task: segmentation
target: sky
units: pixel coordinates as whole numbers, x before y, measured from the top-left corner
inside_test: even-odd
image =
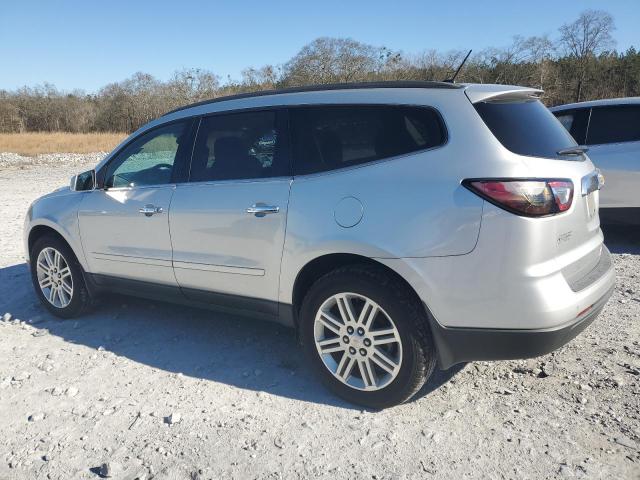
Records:
[[[76,89],[92,92],[109,83],[122,80],[139,71],[149,73],[162,80],[167,80],[174,71],[187,68],[200,68],[212,71],[225,80],[228,76],[238,80],[244,67],[283,64],[298,52],[302,46],[321,36],[345,37],[411,54],[430,49],[445,51],[507,46],[515,35],[529,36],[547,34],[552,38],[557,38],[559,25],[573,21],[584,9],[602,9],[613,15],[617,29],[614,33],[618,50],[625,50],[632,45],[640,48],[640,0],[537,0],[533,1],[503,0],[402,1],[398,0],[337,1],[325,0],[312,2],[284,0],[259,1],[131,0],[76,1],[48,0],[0,0],[0,89],[11,90],[25,85],[32,86],[48,82],[65,91]]]

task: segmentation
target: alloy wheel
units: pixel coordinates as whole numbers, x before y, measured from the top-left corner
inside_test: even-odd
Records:
[[[61,253],[53,247],[47,247],[41,250],[37,258],[37,280],[42,293],[49,303],[58,308],[64,308],[68,306],[73,297],[73,281],[70,268],[67,262]]]
[[[402,363],[402,344],[398,330],[392,319],[376,302],[365,296],[353,293],[339,293],[328,298],[320,307],[315,317],[314,328],[314,338],[317,351],[324,364],[336,379],[353,388],[366,391],[380,390],[394,380],[398,374]]]

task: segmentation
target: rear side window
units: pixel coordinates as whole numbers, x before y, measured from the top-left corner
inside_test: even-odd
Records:
[[[640,106],[626,106],[607,107],[593,107],[587,137],[587,144],[591,145],[613,143],[636,141],[640,141]]]
[[[556,112],[554,113],[560,122],[571,135],[577,143],[582,145],[586,143],[586,136],[590,110],[589,108],[582,108],[584,109],[567,110]]]
[[[496,138],[509,150],[516,154],[549,158],[559,158],[558,151],[576,146],[576,142],[569,133],[547,108],[539,100],[522,100],[524,101],[480,102],[473,105],[477,111]]]
[[[289,163],[279,126],[278,128],[280,113],[274,110],[267,111],[254,111],[216,115],[202,118],[193,151],[190,182],[251,179],[283,176],[289,173]]]
[[[292,136],[295,174],[308,174],[356,165],[439,146],[446,142],[446,133],[439,114],[433,109],[428,107],[398,106],[376,106],[352,105],[350,106],[321,106],[293,108],[289,112]]]

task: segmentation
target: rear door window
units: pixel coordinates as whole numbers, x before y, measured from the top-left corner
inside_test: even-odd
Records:
[[[433,108],[412,106],[394,106],[382,105],[378,106],[360,105],[330,106],[325,105],[310,107],[299,107],[290,109],[290,122],[292,137],[295,174],[308,174],[356,165],[431,148],[441,145],[446,141],[446,133],[440,116]]]
[[[273,110],[218,114],[203,118],[199,128],[192,157],[190,182],[252,179],[285,176],[290,172],[286,141],[286,136],[282,135],[279,126],[283,121],[281,112]]]
[[[538,100],[524,100],[520,101],[503,101],[481,102],[474,104],[475,109],[497,139],[511,152],[522,155],[550,158],[557,158],[568,159],[557,154],[559,150],[575,147],[577,144],[569,133],[547,108]]]
[[[636,141],[640,141],[640,106],[632,105],[620,105],[622,106],[602,107],[593,107],[587,137],[587,144],[592,145]]]

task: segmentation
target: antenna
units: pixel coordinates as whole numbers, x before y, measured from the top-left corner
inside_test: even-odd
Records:
[[[455,79],[466,62],[472,52],[471,48],[464,58],[452,77],[449,79],[445,79],[444,82],[453,83],[455,83]]]

